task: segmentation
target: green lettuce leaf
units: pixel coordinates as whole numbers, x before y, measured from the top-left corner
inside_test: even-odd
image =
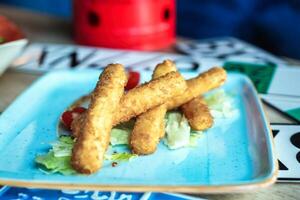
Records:
[[[189,146],[190,140],[190,133],[191,129],[186,118],[179,112],[170,112],[167,114],[166,127],[166,136],[164,140],[164,144],[170,149],[177,149],[183,147]]]
[[[71,156],[72,150],[74,143],[74,139],[69,136],[61,136],[58,141],[51,143],[52,149],[53,152],[55,157],[60,157]]]
[[[41,155],[36,155],[35,162],[41,166],[41,170],[46,173],[60,173],[64,175],[69,175],[77,173],[72,167],[70,162],[71,158],[72,150],[74,143],[74,139],[69,136],[62,136],[55,142],[51,143],[52,147],[47,154]],[[119,129],[115,129],[112,133],[113,142],[111,141],[114,145],[119,144],[128,144],[128,138],[129,133],[123,130]],[[105,159],[111,161],[117,162],[124,161],[129,161],[137,156],[136,154],[132,154],[127,152],[123,152],[121,153],[116,153],[109,155],[105,155]]]
[[[130,121],[123,123],[120,124],[115,127],[111,130],[110,143],[112,146],[119,145],[128,145],[129,143],[129,139],[131,131],[132,132],[135,122],[135,120],[130,120]]]
[[[74,140],[69,136],[63,136],[59,137],[58,141],[51,143],[52,148],[50,149],[48,153],[44,155],[40,155],[36,156],[35,162],[40,165],[47,170],[48,173],[54,173],[58,172],[64,175],[66,175],[75,174],[76,172],[71,166],[70,162],[72,150],[74,144]]]
[[[76,172],[71,166],[70,162],[71,156],[55,157],[54,153],[53,151],[49,151],[47,154],[43,155],[38,155],[35,160],[35,162],[41,165],[46,169],[48,173],[54,173],[58,172],[64,175],[68,175],[75,174]]]
[[[238,115],[239,111],[237,110],[235,105],[234,98],[223,90],[224,89],[219,89],[205,96],[205,100],[208,105],[209,108],[211,113],[214,118],[233,118]]]
[[[105,155],[105,159],[111,161],[116,162],[125,161],[129,161],[137,157],[139,155],[129,153],[127,152],[123,152],[121,153],[114,153],[110,155],[105,154],[107,155]]]
[[[131,130],[127,129],[113,128],[111,132],[110,143],[112,146],[119,145],[127,145],[129,142],[129,136],[131,132]]]

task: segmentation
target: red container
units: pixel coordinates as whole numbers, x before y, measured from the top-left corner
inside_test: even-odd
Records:
[[[175,40],[175,0],[74,0],[74,36],[77,43],[84,45],[99,46],[113,48],[118,48],[144,50],[155,50],[170,46]]]

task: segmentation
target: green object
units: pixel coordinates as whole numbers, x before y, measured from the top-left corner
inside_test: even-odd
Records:
[[[75,174],[76,172],[71,166],[70,162],[71,156],[55,157],[53,151],[49,151],[48,153],[44,155],[40,155],[36,157],[35,162],[41,165],[46,168],[48,173],[54,173],[58,172],[64,175],[68,175]]]
[[[130,120],[130,121],[122,123],[114,127],[111,131],[110,139],[110,143],[112,146],[119,145],[128,145],[129,143],[129,137],[133,129],[135,124],[135,120]]]
[[[128,139],[129,141],[129,136],[132,130],[128,129],[124,129],[114,128],[111,131],[110,139],[110,143],[112,146],[119,145],[126,145],[129,143]]]
[[[69,175],[77,173],[72,167],[70,163],[72,152],[73,147],[75,142],[72,137],[68,136],[62,136],[56,141],[50,144],[52,147],[47,154],[41,155],[36,156],[35,162],[40,165],[45,173],[60,173],[64,175]],[[111,143],[115,144],[128,144],[129,133],[126,128],[126,130],[116,129],[115,127],[112,131]],[[105,155],[105,159],[112,161],[129,161],[137,156],[137,155],[126,152],[120,153],[115,153],[111,155]]]
[[[265,64],[257,64],[242,62],[234,62],[230,61],[225,63],[223,68],[229,72],[239,72],[247,75],[252,81],[254,85],[259,93],[267,93],[269,87],[274,75],[277,66]]]
[[[51,143],[52,149],[55,157],[59,157],[70,156],[71,154],[74,143],[74,140],[69,136],[63,136],[59,137],[58,141]]]
[[[169,112],[167,116],[166,131],[166,137],[164,141],[164,144],[168,146],[169,149],[175,149],[189,146],[190,142],[190,133],[191,129],[186,118],[179,112]]]
[[[36,163],[42,166],[47,170],[47,173],[54,173],[58,172],[64,175],[68,175],[76,173],[76,172],[71,166],[70,162],[72,149],[74,144],[74,140],[71,137],[67,136],[61,136],[58,140],[58,141],[51,143],[52,148],[51,148],[47,154],[42,155],[38,155],[35,160]]]
[[[286,111],[289,115],[295,118],[300,121],[300,108],[295,108],[297,109],[291,109]]]
[[[128,161],[132,160],[132,159],[137,157],[137,155],[136,154],[132,154],[127,152],[124,152],[120,153],[114,153],[110,155],[105,155],[105,159],[110,161],[117,162],[124,161]]]
[[[218,118],[232,118],[237,115],[238,111],[236,108],[235,102],[233,100],[233,95],[231,95],[225,92],[224,89],[218,89],[206,95],[204,99],[208,106],[210,110],[210,112],[215,119]]]

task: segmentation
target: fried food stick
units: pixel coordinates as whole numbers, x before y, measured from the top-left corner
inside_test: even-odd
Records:
[[[122,122],[126,122],[132,118],[137,116],[156,106],[160,105],[173,98],[184,93],[187,88],[186,82],[182,76],[177,72],[172,72],[165,75],[155,79],[149,82],[137,87],[130,90],[125,94],[123,96],[120,101],[120,105],[118,110],[115,114],[113,122],[113,126],[118,124]],[[84,113],[74,119],[71,125],[71,129],[74,137],[78,137],[85,117],[85,113]]]
[[[205,72],[194,78],[187,80],[188,89],[185,92],[178,96],[176,96],[166,102],[167,108],[169,110],[179,107],[184,104],[188,102],[194,98],[203,94],[211,90],[220,86],[225,82],[226,78],[226,72],[223,68],[217,67],[215,67]],[[71,127],[74,137],[77,137],[79,133],[80,127],[80,121],[82,121],[83,120],[79,118],[84,118],[83,114],[81,117],[77,117],[73,122]],[[130,103],[126,103],[134,100],[135,99],[129,97],[130,101],[127,100],[122,103],[124,104],[128,104]],[[117,119],[114,124],[118,124],[118,123]],[[125,115],[120,113],[119,113],[119,115]],[[132,101],[130,104],[133,105]],[[132,91],[135,90],[134,88]],[[121,111],[124,112],[125,114],[125,111]],[[125,121],[127,120],[122,120]]]
[[[162,104],[147,111],[138,116],[135,123],[133,130],[130,137],[130,143],[131,149],[133,153],[141,155],[145,155],[153,153],[156,149],[159,142],[159,139],[163,137],[165,133],[165,115],[167,111],[167,108],[165,104]],[[169,60],[165,60],[164,62],[157,65],[153,73],[152,78],[153,79],[157,78],[166,74],[173,71],[176,71],[176,67],[174,63]]]
[[[170,110],[174,109],[188,102],[194,98],[199,96],[215,88],[219,87],[225,82],[226,78],[226,71],[222,68],[218,67],[214,67],[203,73],[194,78],[190,79],[186,81],[187,83],[188,88],[184,93],[179,96],[174,97],[168,101],[167,100],[166,106],[167,104],[167,109]]]
[[[210,112],[206,103],[203,98],[204,97],[199,96],[182,105],[181,109],[183,113],[187,119],[192,129],[200,131],[205,130],[209,128],[213,125],[213,118]]]
[[[168,109],[173,109],[186,103],[183,109],[190,123],[191,127],[197,130],[201,127],[201,130],[212,126],[213,120],[205,103],[203,100],[195,98],[195,101],[193,98],[223,84],[226,79],[226,72],[221,68],[214,68],[196,77],[187,81],[188,86],[188,90],[180,96],[177,96],[167,102]],[[164,127],[164,117],[167,110],[166,104],[163,104],[144,113],[137,118],[133,131],[131,135],[130,144],[133,152],[137,154],[151,154],[155,151],[160,138],[163,137],[165,132]],[[172,68],[170,63],[165,62],[157,66],[152,77],[155,78],[168,70],[176,70],[176,67]]]
[[[165,60],[161,63],[157,64],[157,65],[154,70],[152,75],[152,79],[155,79],[165,75],[171,72],[176,72],[177,70],[176,66],[174,62],[168,59]]]
[[[127,81],[126,73],[124,67],[119,64],[109,64],[104,70],[100,77],[95,89],[92,94],[91,101],[85,115],[85,117],[81,131],[76,141],[72,152],[71,163],[72,167],[77,171],[81,173],[90,174],[95,172],[101,168],[106,150],[108,146],[109,142],[111,127],[112,129],[113,118],[118,108],[120,100],[124,92],[124,87]]]
[[[136,116],[137,116],[156,106],[160,105],[173,98],[184,93],[187,88],[186,82],[182,76],[177,72],[171,72],[167,74],[153,80],[147,83],[128,91],[121,99],[120,103],[120,107],[118,111],[114,117],[114,126],[122,122],[125,122]]]

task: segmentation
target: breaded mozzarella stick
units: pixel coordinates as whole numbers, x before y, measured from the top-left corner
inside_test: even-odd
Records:
[[[173,97],[169,99],[165,103],[167,107],[167,110],[171,110],[177,108],[193,99],[194,98],[203,94],[215,88],[219,87],[225,82],[226,78],[226,72],[223,68],[215,67],[201,74],[196,77],[186,81],[188,89],[179,95]],[[136,89],[143,90],[147,90],[147,94],[151,94],[151,90],[148,84],[147,88],[144,84],[144,86],[132,89],[128,93],[133,92],[125,98],[126,94],[122,97],[123,101],[122,104],[127,106],[122,106],[121,110],[113,124],[115,125],[122,121],[126,121],[133,117],[138,115],[144,112],[154,106],[154,104],[158,105],[156,102],[152,104],[149,102],[144,103],[143,99],[147,101],[146,96],[148,95],[142,95],[143,98],[139,98],[139,93]],[[74,120],[71,127],[74,136],[77,137],[79,134],[80,127],[80,123],[84,117],[84,114],[82,114]],[[135,106],[135,102],[138,102],[139,108],[136,109],[140,112],[135,112],[135,110],[130,108]],[[159,95],[154,96],[164,96],[163,92],[160,92]],[[168,80],[163,83],[168,85]],[[153,94],[150,99],[154,99]],[[126,111],[127,108],[130,111]],[[162,79],[161,77],[157,79]]]
[[[114,116],[119,107],[120,100],[124,92],[124,88],[127,81],[126,73],[124,67],[119,64],[111,64],[106,67],[100,77],[95,89],[94,89],[88,109],[85,113],[85,118],[82,124],[82,128],[73,148],[71,160],[72,167],[77,171],[81,173],[92,174],[101,168],[106,150],[108,146],[110,137],[110,133],[112,126]]]
[[[132,152],[136,154],[143,155],[154,153],[156,149],[159,142],[159,139],[163,137],[165,133],[165,115],[167,111],[166,105],[162,104],[147,111],[138,116],[135,123],[134,128],[131,134],[130,140],[130,144]],[[153,73],[152,78],[153,79],[157,78],[166,74],[173,71],[176,71],[176,67],[174,63],[169,60],[165,60],[164,62],[157,65]]]
[[[177,72],[172,72],[160,77],[155,79],[149,82],[137,87],[130,90],[125,94],[121,97],[119,108],[114,117],[113,122],[113,126],[114,126],[122,122],[125,122],[145,112],[150,109],[162,104],[174,97],[180,95],[186,91],[187,87],[186,82],[182,76]],[[82,123],[84,120],[86,114],[82,112],[82,114],[75,118],[72,123],[71,126],[72,133],[74,137],[78,137],[82,128]],[[80,98],[79,100],[75,102],[80,102]]]
[[[170,73],[155,79],[147,83],[130,90],[121,98],[119,110],[114,117],[114,121],[113,125],[116,125],[122,122],[126,122],[132,118],[141,114],[152,108],[162,104],[171,99],[185,92],[187,88],[186,82],[182,76],[177,72],[170,72]]]
[[[187,119],[192,129],[200,131],[205,130],[213,126],[213,118],[204,99],[200,96],[199,96],[182,105],[181,109],[183,113]]]
[[[215,88],[219,87],[225,82],[226,78],[226,71],[222,68],[218,67],[214,67],[194,78],[187,80],[188,89],[182,94],[173,98],[166,103],[168,111],[169,110],[171,110],[180,106],[196,97],[201,95]]]

